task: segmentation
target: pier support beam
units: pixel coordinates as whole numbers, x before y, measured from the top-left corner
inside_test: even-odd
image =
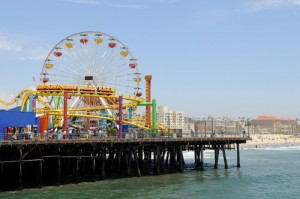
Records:
[[[122,160],[122,148],[118,148],[117,151],[117,155],[118,153],[117,158],[117,168],[118,172],[120,172],[121,173],[122,166],[121,168]]]
[[[61,159],[60,152],[61,148],[59,147],[58,147],[58,152],[57,167],[57,186],[60,186],[61,184]]]
[[[78,184],[79,180],[79,156],[77,156],[76,161],[76,170],[75,179],[75,183]]]
[[[136,168],[136,173],[139,178],[141,175],[139,164],[139,162],[137,154],[136,147],[134,147],[133,146],[132,151],[134,155],[134,159]]]
[[[19,147],[19,157],[20,155],[19,164],[19,183],[18,190],[22,190],[23,188],[23,183],[22,178],[23,178],[22,174],[23,176],[22,161],[22,154],[23,152],[21,147]]]
[[[239,143],[237,143],[237,166],[239,169],[240,165],[240,156],[239,147]]]
[[[161,162],[160,147],[161,146],[156,146],[155,152],[154,153],[155,169],[157,175],[160,175]]]
[[[101,154],[102,158],[101,171],[101,176],[104,180],[105,176],[105,169],[106,155],[106,151],[105,146],[102,146],[101,148],[101,152],[102,156]]]
[[[43,187],[43,159],[41,159],[39,163],[39,173],[40,181],[38,187],[41,188]]]
[[[215,145],[215,162],[214,169],[217,169],[218,167],[219,152],[219,145]]]
[[[178,154],[177,158],[178,156],[178,161],[179,165],[178,170],[179,172],[183,172],[184,164],[183,166],[184,163],[182,151],[182,147],[180,144],[178,147]]]
[[[203,145],[200,145],[200,159],[201,157],[200,162],[200,170],[203,171],[204,169],[204,156],[203,149]]]
[[[92,179],[93,177],[92,181],[96,181],[96,160],[95,149],[96,151],[95,147],[93,147],[92,162],[92,171],[93,169],[92,174]]]
[[[4,163],[1,163],[1,173],[0,180],[1,178],[0,185],[3,186],[4,186]]]
[[[227,159],[226,156],[224,144],[222,144],[222,148],[224,163],[224,168],[227,169],[228,169]]]
[[[123,97],[121,96],[120,95],[118,100],[119,104],[119,138],[122,138],[122,124],[123,126],[122,121],[122,107],[123,109],[122,105]]]

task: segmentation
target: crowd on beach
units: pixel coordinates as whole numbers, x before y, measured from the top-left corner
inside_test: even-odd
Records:
[[[276,145],[291,146],[296,145],[300,145],[300,136],[296,135],[286,134],[250,134],[251,140],[248,140],[246,144],[243,145],[244,147],[257,148],[267,147]]]

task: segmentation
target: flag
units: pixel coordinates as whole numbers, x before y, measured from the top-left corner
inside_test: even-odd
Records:
[[[36,82],[35,77],[33,75],[32,80],[34,82]]]

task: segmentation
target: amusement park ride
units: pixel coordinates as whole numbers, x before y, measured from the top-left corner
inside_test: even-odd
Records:
[[[41,117],[41,131],[58,126],[63,126],[63,130],[67,131],[70,124],[80,124],[84,121],[87,129],[92,128],[91,124],[98,128],[107,127],[109,123],[115,126],[118,130],[121,137],[123,124],[136,127],[154,133],[167,131],[164,127],[156,124],[156,100],[151,98],[151,75],[145,75],[146,85],[146,101],[142,98],[142,94],[140,86],[142,80],[142,76],[138,69],[137,61],[126,46],[117,39],[105,33],[95,32],[83,32],[74,34],[60,41],[51,51],[46,58],[42,68],[40,80],[41,82],[35,90],[28,89],[21,92],[10,102],[0,101],[4,105],[8,106],[12,105],[18,101],[21,101],[21,111],[34,111],[37,115]],[[146,114],[145,118],[132,116],[139,106],[146,106]]]

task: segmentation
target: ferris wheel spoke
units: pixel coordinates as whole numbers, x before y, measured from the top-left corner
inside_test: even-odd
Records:
[[[72,64],[71,66],[70,64],[70,68],[72,68],[72,66],[77,66],[78,70],[79,71],[84,69],[82,61],[77,59],[78,56],[79,58],[79,54],[77,53],[76,52],[77,56],[71,56],[68,54],[65,55]]]
[[[122,61],[121,63],[122,59],[121,57],[118,61],[117,59],[118,62],[116,63],[110,62],[112,63],[108,63],[104,66],[102,71],[100,72],[106,72],[106,70],[108,70],[112,68],[125,67],[123,66],[127,64],[124,64]],[[119,65],[117,64],[120,63]]]
[[[126,63],[122,62],[118,65],[112,65],[109,67],[104,68],[99,72],[104,73],[108,72],[106,71],[111,71],[118,68],[122,67],[127,69]],[[129,70],[129,67],[128,68]]]
[[[129,88],[134,89],[135,87],[123,84],[120,84],[106,81],[105,83],[104,81],[104,85],[120,86],[125,88]]]
[[[77,77],[68,76],[64,75],[53,74],[49,74],[49,76],[57,77],[66,79],[67,77],[67,79],[70,78],[74,79],[75,80],[83,80],[81,78]]]
[[[71,72],[69,71],[65,71],[58,69],[54,69],[52,70],[58,72],[56,73],[50,73],[48,74],[59,76],[61,74],[68,74],[68,77],[73,78],[80,78],[82,75],[76,72],[76,73]]]
[[[98,61],[101,62],[101,68],[103,69],[105,66],[108,60],[110,59],[111,55],[111,54],[115,54],[115,51],[117,50],[113,49],[108,52],[106,50],[105,53],[101,56],[101,60]]]
[[[115,53],[111,54],[103,64],[103,68],[106,68],[110,66],[113,66],[112,62],[116,60],[117,59],[113,59],[114,57],[118,57],[119,56],[118,52],[113,52]]]
[[[101,73],[108,74],[119,71],[121,69],[123,71],[130,71],[130,69],[125,67],[124,69],[124,64],[121,64],[121,65],[106,69],[105,71],[101,71]]]

